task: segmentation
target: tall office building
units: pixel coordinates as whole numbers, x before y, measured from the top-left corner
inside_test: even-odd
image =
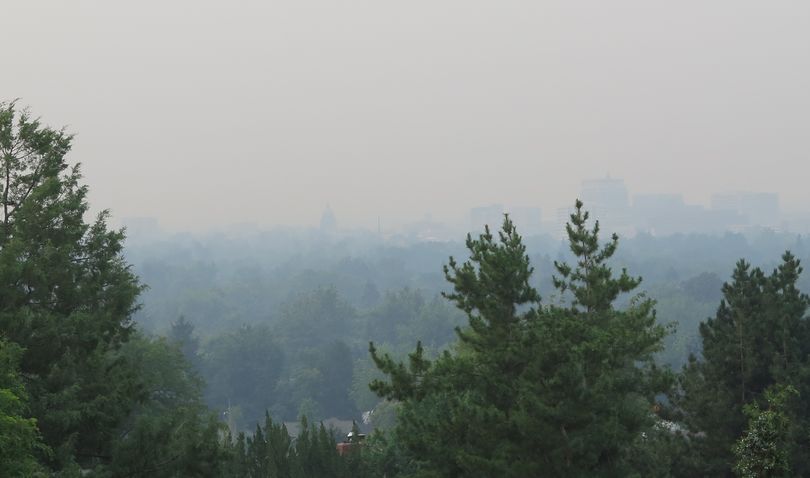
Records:
[[[719,211],[730,211],[738,213],[743,219],[747,225],[766,226],[777,226],[780,222],[779,198],[777,193],[740,192],[732,192],[734,193],[716,194],[711,197],[711,209]]]
[[[586,208],[590,213],[592,218],[597,219],[611,230],[624,232],[630,225],[629,205],[628,192],[623,180],[607,177],[600,179],[583,181],[582,185],[581,198]]]
[[[556,209],[554,228],[551,232],[553,237],[562,239],[567,237],[566,230],[566,224],[570,222],[570,217],[575,211],[574,205]]]
[[[485,224],[489,226],[491,231],[499,229],[503,221],[504,207],[500,204],[492,204],[492,205],[481,207],[477,207],[470,210],[470,231],[475,232],[483,232]]]
[[[536,235],[542,233],[542,212],[540,208],[534,207],[514,207],[509,209],[510,218],[516,226],[519,233],[524,236],[531,235]]]

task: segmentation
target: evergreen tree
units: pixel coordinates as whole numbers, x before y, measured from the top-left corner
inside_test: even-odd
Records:
[[[370,387],[382,397],[401,402],[394,438],[404,449],[419,476],[625,476],[633,472],[628,455],[652,423],[650,408],[655,392],[664,388],[668,378],[652,367],[652,354],[660,348],[665,329],[656,325],[652,301],[638,296],[625,311],[612,307],[619,294],[632,291],[639,282],[624,271],[616,278],[607,263],[617,248],[617,237],[602,247],[598,241],[599,225],[587,229],[587,216],[580,201],[567,229],[570,247],[577,259],[576,267],[556,263],[559,276],[553,282],[561,294],[572,292],[569,305],[540,307],[539,293],[529,284],[533,271],[521,239],[507,215],[496,240],[487,227],[479,239],[466,238],[471,259],[459,265],[452,257],[444,272],[455,290],[445,295],[468,315],[469,327],[457,330],[459,340],[452,352],[447,351],[432,362],[426,359],[420,343],[407,364],[395,362],[388,354],[379,355],[372,343],[370,349],[374,362],[388,376],[386,381],[375,380]]]
[[[177,345],[185,358],[192,367],[193,370],[199,370],[200,366],[199,347],[199,340],[194,333],[194,325],[183,316],[181,315],[176,321],[171,324],[168,337],[170,341]]]
[[[263,425],[259,424],[251,437],[240,433],[233,445],[230,462],[226,467],[225,476],[231,476],[235,478],[263,478],[267,477],[290,478],[319,478],[323,477],[340,478],[371,476],[380,476],[373,474],[368,474],[361,461],[354,462],[338,455],[333,435],[321,424],[317,427],[310,424],[306,417],[302,417],[299,435],[293,439],[284,424],[274,422],[267,413]]]
[[[386,399],[402,401],[394,437],[408,452],[424,476],[461,476],[505,474],[512,477],[515,456],[503,453],[515,436],[511,416],[518,400],[513,385],[527,363],[525,341],[529,323],[536,319],[539,294],[528,284],[532,271],[520,237],[508,216],[497,238],[488,229],[477,239],[466,237],[471,260],[459,265],[452,257],[443,270],[454,291],[445,295],[469,316],[469,325],[465,330],[458,329],[459,342],[454,353],[445,352],[434,363],[426,359],[420,342],[409,358],[408,365],[397,363],[387,354],[380,356],[371,343],[370,350],[375,363],[388,377],[388,381],[374,380],[371,389]]]
[[[732,281],[723,286],[723,298],[714,317],[701,324],[700,333],[703,343],[703,359],[691,358],[680,379],[681,393],[673,398],[688,427],[696,436],[694,440],[698,460],[690,473],[717,476],[731,476],[735,460],[731,449],[746,427],[746,405],[765,407],[765,391],[774,385],[794,386],[802,397],[791,406],[790,412],[799,425],[794,430],[789,451],[795,472],[801,475],[810,472],[810,455],[807,451],[808,435],[805,431],[810,415],[810,402],[805,398],[810,391],[809,378],[810,329],[805,316],[810,299],[799,291],[796,284],[802,269],[798,260],[789,253],[784,253],[782,264],[769,275],[743,261],[739,261],[732,275]]]
[[[608,263],[618,247],[618,237],[614,234],[609,242],[600,245],[598,220],[589,228],[589,215],[578,200],[567,228],[570,249],[576,261],[573,266],[555,261],[557,273],[552,282],[565,304],[548,306],[534,328],[531,340],[538,351],[532,355],[529,371],[519,382],[520,396],[525,398],[521,405],[522,419],[526,424],[524,435],[536,449],[546,450],[543,472],[559,476],[630,476],[642,472],[633,458],[643,436],[653,431],[654,420],[651,411],[656,393],[666,390],[671,383],[671,374],[655,368],[652,355],[661,349],[666,330],[656,323],[654,302],[642,295],[634,296],[627,307],[618,310],[614,304],[621,294],[630,293],[638,287],[642,279],[632,277],[624,270],[616,277]]]
[[[24,349],[19,365],[30,399],[30,408],[45,443],[55,451],[48,463],[57,469],[76,461],[90,465],[109,456],[114,430],[143,394],[134,378],[134,371],[124,362],[114,358],[114,351],[128,339],[132,330],[131,315],[137,307],[135,301],[142,288],[122,256],[123,232],[107,229],[105,211],[91,225],[85,222],[87,188],[80,184],[81,177],[78,166],[69,167],[64,158],[71,146],[71,136],[63,131],[52,130],[12,104],[0,104],[0,333]]]

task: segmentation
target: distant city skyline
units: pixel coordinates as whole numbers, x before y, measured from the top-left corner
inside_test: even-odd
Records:
[[[621,177],[634,194],[681,193],[685,203],[709,206],[714,192],[777,191],[784,211],[803,210],[810,203],[808,114],[810,107],[809,2],[761,2],[745,0],[652,3],[645,0],[582,3],[558,0],[540,2],[465,0],[399,3],[394,7],[364,0],[324,1],[224,2],[220,0],[115,2],[88,0],[80,2],[5,0],[0,9],[6,21],[0,55],[12,70],[0,77],[0,100],[18,100],[50,124],[77,134],[69,161],[82,163],[93,210],[109,208],[115,217],[152,216],[172,230],[197,230],[237,223],[315,225],[328,202],[342,226],[375,229],[416,222],[429,212],[435,221],[467,223],[467,209],[488,203],[543,208],[547,220],[577,197],[582,178]]]
[[[742,232],[763,228],[781,232],[810,233],[810,210],[805,214],[786,213],[780,209],[780,194],[760,191],[740,191],[712,193],[708,204],[689,203],[680,192],[636,194],[629,189],[622,178],[606,175],[605,177],[586,179],[580,182],[580,191],[573,196],[584,201],[586,210],[603,224],[603,231],[628,236],[644,233],[667,235],[679,233],[697,233],[720,234],[727,232]],[[308,224],[279,224],[275,225],[318,229],[323,233],[347,232],[353,229],[388,235],[404,234],[416,240],[459,240],[468,232],[477,233],[483,231],[484,225],[499,227],[505,213],[509,214],[523,235],[547,234],[562,238],[565,225],[574,209],[572,200],[571,205],[560,207],[545,207],[541,204],[529,205],[517,205],[505,203],[493,203],[471,207],[464,212],[449,218],[436,218],[428,212],[411,221],[396,222],[382,216],[376,216],[373,225],[357,225],[341,219],[341,211],[335,211],[328,203],[320,212],[318,220]],[[135,217],[122,219],[140,238],[162,229],[157,219],[149,217]],[[260,229],[272,226],[248,222],[244,224]]]

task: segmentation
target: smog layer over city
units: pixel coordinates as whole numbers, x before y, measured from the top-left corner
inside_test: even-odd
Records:
[[[98,0],[3,0],[0,95],[0,477],[702,477],[810,477],[810,275],[802,270],[810,257],[810,3],[718,0],[714,2],[453,0],[394,2],[360,0],[111,2]]]

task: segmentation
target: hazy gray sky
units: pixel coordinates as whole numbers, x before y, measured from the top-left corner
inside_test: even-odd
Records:
[[[82,162],[94,207],[110,207],[116,216],[155,216],[172,228],[192,228],[237,222],[315,224],[327,202],[343,224],[375,226],[378,215],[390,223],[418,218],[429,211],[438,220],[458,216],[470,206],[493,203],[542,206],[547,217],[578,194],[580,180],[606,174],[625,178],[631,192],[685,192],[687,200],[706,203],[711,192],[742,189],[780,192],[785,208],[803,208],[810,197],[810,1],[706,1],[476,1],[356,1],[71,1],[1,0],[3,39],[0,43],[0,100],[18,98],[54,127],[64,125],[77,134],[72,160]]]

